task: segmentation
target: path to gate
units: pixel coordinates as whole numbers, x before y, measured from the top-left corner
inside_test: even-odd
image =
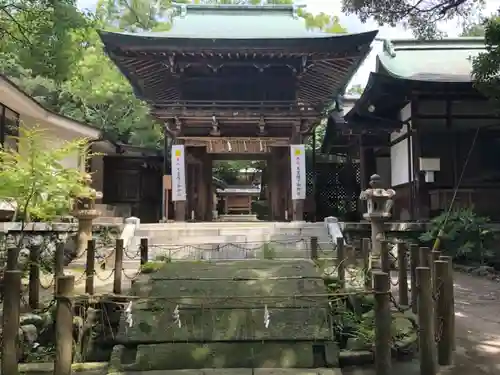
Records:
[[[457,348],[455,359],[456,365],[442,371],[441,375],[500,375],[500,283],[493,281],[456,272],[455,277],[455,297]]]

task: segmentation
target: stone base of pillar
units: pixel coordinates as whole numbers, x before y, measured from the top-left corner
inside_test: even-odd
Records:
[[[175,221],[186,221],[186,201],[177,201],[173,204],[175,205],[174,211],[175,209]]]
[[[303,221],[304,215],[304,200],[293,200],[292,203],[293,210],[292,215],[292,221]]]

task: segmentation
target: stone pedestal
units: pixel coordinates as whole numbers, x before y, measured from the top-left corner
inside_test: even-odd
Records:
[[[175,213],[175,221],[185,221],[186,219],[186,201],[175,201],[174,205]]]
[[[367,211],[363,216],[366,220],[370,221],[371,225],[372,256],[377,259],[380,258],[381,248],[381,241],[385,239],[384,224],[391,216],[391,211],[393,204],[393,198],[395,195],[395,191],[391,189],[383,189],[381,186],[381,180],[380,176],[375,174],[371,176],[369,184],[371,187],[361,192],[360,199],[367,201]]]
[[[303,221],[304,219],[304,212],[303,214],[304,208],[304,200],[292,200],[292,205],[293,209],[292,216],[292,221]]]

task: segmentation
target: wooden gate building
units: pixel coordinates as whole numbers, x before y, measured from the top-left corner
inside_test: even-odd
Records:
[[[170,32],[133,33],[100,32],[107,54],[131,83],[137,97],[150,103],[151,114],[164,123],[166,136],[164,160],[164,175],[171,175],[170,154],[172,144],[184,144],[186,152],[187,200],[175,202],[175,219],[181,221],[192,216],[197,220],[211,220],[213,203],[212,161],[221,159],[242,160],[266,160],[269,171],[268,192],[271,220],[303,219],[303,201],[291,199],[290,145],[303,143],[338,94],[343,92],[348,82],[369,51],[376,32],[334,35],[306,29],[304,20],[297,16],[297,7],[278,5],[179,5]]]

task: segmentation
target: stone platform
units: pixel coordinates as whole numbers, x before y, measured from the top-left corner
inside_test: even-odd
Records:
[[[251,260],[204,262],[191,262],[187,261],[167,263],[149,278],[133,285],[132,293],[140,298],[132,303],[132,327],[123,318],[117,338],[122,345],[116,346],[112,358],[112,367],[118,370],[159,370],[215,368],[304,368],[335,367],[338,363],[338,349],[332,337],[326,292],[321,276],[311,261],[303,259],[277,260]]]
[[[254,222],[259,221],[256,214],[221,214],[223,215],[219,215],[217,221],[224,222]]]

